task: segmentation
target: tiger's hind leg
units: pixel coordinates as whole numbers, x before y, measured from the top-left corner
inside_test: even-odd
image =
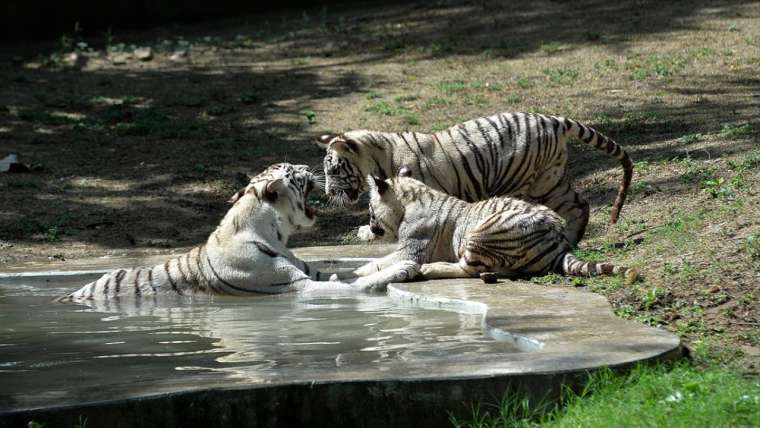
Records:
[[[546,186],[539,186],[531,191],[528,196],[534,201],[546,206],[554,211],[565,220],[566,236],[573,247],[577,246],[578,242],[583,238],[589,220],[590,210],[588,201],[582,198],[571,186],[569,177],[566,173],[560,181],[552,185],[549,191],[545,191]],[[542,189],[546,193],[541,193]]]
[[[546,205],[552,209],[566,221],[566,235],[568,240],[573,247],[576,247],[585,234],[586,228],[589,222],[590,210],[589,202],[581,197],[578,193],[570,188],[568,193],[563,195],[562,202],[555,208],[550,205]]]

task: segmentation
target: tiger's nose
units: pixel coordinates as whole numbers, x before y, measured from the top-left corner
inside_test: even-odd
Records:
[[[383,236],[384,234],[384,229],[376,225],[370,225],[370,230],[374,235],[379,236]]]

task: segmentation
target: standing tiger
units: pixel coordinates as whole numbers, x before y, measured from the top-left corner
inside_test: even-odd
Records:
[[[328,277],[294,255],[286,246],[288,238],[293,231],[314,225],[316,212],[306,204],[308,193],[320,183],[307,166],[283,163],[272,166],[252,179],[248,185],[236,193],[230,201],[233,205],[206,243],[194,248],[187,253],[156,266],[114,270],[60,300],[65,301],[77,301],[163,294],[179,294],[208,293],[238,295],[256,293],[313,292],[335,290],[353,290],[381,286],[389,282],[415,275],[417,266],[413,263],[400,264],[394,276],[386,277],[379,275],[349,284],[331,281],[318,282]]]
[[[543,206],[504,196],[473,203],[466,202],[433,189],[410,177],[411,171],[402,167],[399,177],[386,180],[371,178],[370,225],[374,234],[381,235],[388,234],[398,239],[398,247],[392,254],[359,268],[343,277],[362,276],[395,269],[391,266],[404,260],[422,264],[420,271],[424,279],[475,277],[483,274],[482,279],[494,274],[507,277],[519,277],[545,274],[552,272],[576,276],[584,276],[620,274],[625,276],[627,282],[635,281],[637,274],[635,270],[604,263],[582,262],[573,255],[571,242],[567,239],[563,220],[551,210]]]
[[[567,163],[567,137],[574,137],[619,160],[623,167],[623,179],[611,211],[611,223],[616,222],[626,197],[633,170],[631,158],[619,145],[595,130],[575,121],[560,117],[529,113],[502,113],[465,122],[445,130],[431,134],[411,132],[389,133],[361,130],[351,131],[338,135],[324,135],[317,140],[327,151],[324,161],[327,193],[342,203],[357,201],[360,193],[367,190],[366,176],[375,175],[385,178],[395,175],[401,166],[412,168],[413,176],[433,188],[469,202],[507,195],[546,205],[566,220],[568,240],[575,246],[583,237],[589,218],[589,205],[571,186]],[[373,239],[366,225],[360,229],[360,239]]]

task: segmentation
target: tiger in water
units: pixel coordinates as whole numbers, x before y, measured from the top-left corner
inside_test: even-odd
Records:
[[[507,195],[547,206],[566,220],[568,241],[574,246],[582,239],[589,220],[589,204],[572,188],[568,170],[567,137],[574,137],[620,161],[623,168],[623,177],[611,213],[611,222],[615,223],[623,206],[632,177],[633,169],[631,158],[621,146],[595,130],[575,121],[561,117],[530,113],[502,113],[468,121],[442,131],[431,134],[412,132],[390,133],[361,130],[350,131],[343,134],[320,136],[317,142],[325,148],[324,167],[326,178],[326,192],[341,203],[354,203],[368,187],[365,177],[372,175],[387,178],[395,175],[402,166],[410,167],[414,177],[433,188],[469,202]],[[360,228],[359,238],[367,240],[374,238],[366,225]]]
[[[477,277],[493,279],[494,275],[513,278],[540,275],[552,272],[574,276],[623,275],[628,283],[635,281],[637,276],[636,270],[605,263],[583,262],[575,257],[561,217],[546,207],[510,197],[495,197],[479,202],[466,202],[436,190],[413,178],[409,169],[401,168],[400,176],[386,180],[376,177],[370,178],[370,226],[374,234],[398,239],[398,248],[388,256],[369,263],[341,277],[363,276],[393,269],[392,265],[405,261],[413,261],[422,265],[420,271],[423,279]]]
[[[250,180],[249,184],[234,195],[230,201],[233,205],[206,243],[160,265],[114,270],[59,301],[80,301],[164,294],[187,295],[197,293],[248,295],[253,293],[318,292],[337,290],[356,290],[382,286],[390,282],[416,275],[417,265],[409,262],[400,264],[394,275],[389,277],[378,275],[350,283],[328,281],[329,277],[298,258],[285,246],[292,232],[315,224],[315,210],[306,204],[309,192],[320,185],[318,178],[310,172],[308,166],[282,163],[271,166]]]

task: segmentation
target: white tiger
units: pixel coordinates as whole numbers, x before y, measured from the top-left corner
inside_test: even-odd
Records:
[[[398,239],[398,248],[386,257],[369,263],[342,277],[361,276],[394,270],[394,265],[402,261],[412,261],[421,264],[421,274],[425,279],[475,277],[485,273],[484,279],[495,276],[520,277],[545,274],[551,272],[578,276],[609,275],[616,274],[625,275],[627,282],[635,281],[637,274],[636,270],[605,263],[584,262],[577,259],[565,234],[564,222],[557,214],[544,206],[504,196],[473,203],[463,201],[431,188],[409,176],[411,172],[403,167],[400,176],[386,180],[374,177],[369,180],[371,190],[370,223],[373,233],[380,235],[388,234]]]
[[[308,193],[320,184],[306,165],[294,165],[282,163],[270,167],[255,177],[229,201],[234,203],[219,225],[204,244],[194,248],[187,253],[156,266],[114,270],[60,300],[77,301],[123,297],[136,297],[166,293],[183,295],[195,293],[212,293],[236,295],[247,295],[252,293],[319,292],[335,290],[357,290],[383,286],[389,282],[415,275],[417,266],[413,263],[401,264],[393,276],[377,275],[351,284],[327,280],[328,276],[311,267],[292,253],[286,246],[288,238],[293,231],[314,225],[316,212],[307,204]]]
[[[394,176],[403,165],[409,167],[414,177],[431,187],[470,202],[506,195],[546,205],[566,220],[568,240],[575,246],[583,237],[589,217],[589,204],[572,188],[567,169],[567,137],[574,137],[619,160],[623,167],[623,179],[611,211],[611,223],[616,222],[625,200],[633,170],[631,158],[618,144],[593,129],[567,118],[529,113],[502,113],[468,121],[442,131],[431,134],[413,132],[393,133],[358,130],[336,135],[324,135],[317,140],[327,151],[324,161],[327,193],[342,202],[356,203],[361,192],[368,191],[366,176],[375,175],[384,178]],[[360,231],[366,237],[372,237],[365,226]]]

